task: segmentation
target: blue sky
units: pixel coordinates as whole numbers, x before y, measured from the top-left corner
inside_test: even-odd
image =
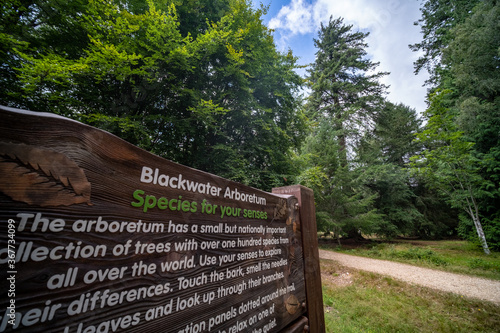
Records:
[[[427,78],[426,73],[420,73],[417,77],[413,72],[413,62],[420,56],[409,49],[408,45],[421,41],[420,27],[412,24],[420,18],[420,9],[421,1],[417,0],[252,0],[255,7],[261,3],[266,6],[270,5],[268,13],[264,18],[264,23],[270,28],[275,30],[274,38],[278,48],[282,51],[292,50],[294,55],[300,58],[299,63],[303,65],[314,62],[316,49],[312,38],[316,38],[321,23],[327,24],[330,17],[344,17],[344,23],[353,25],[353,29],[371,33],[366,40],[368,44],[368,56],[375,62],[380,62],[377,71],[386,71],[392,73],[383,79],[382,83],[389,85],[387,98],[394,103],[403,103],[422,113],[426,107],[425,99],[426,88],[421,86]]]

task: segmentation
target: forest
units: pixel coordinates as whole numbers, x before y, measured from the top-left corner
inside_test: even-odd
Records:
[[[421,117],[409,106],[389,102],[385,97],[387,87],[379,81],[385,75],[367,55],[366,33],[357,31],[339,17],[321,25],[314,42],[317,49],[315,62],[307,66],[305,78],[298,74],[298,59],[291,53],[278,51],[271,31],[263,22],[267,7],[253,8],[250,0],[4,0],[0,12],[0,105],[58,114],[106,130],[137,146],[170,160],[265,190],[284,185],[301,184],[314,189],[318,229],[337,238],[360,238],[370,234],[389,239],[402,236],[430,239],[457,237],[469,240],[487,252],[500,250],[500,6],[496,0],[424,0],[421,5],[421,19],[416,23],[421,29],[422,41],[408,47],[422,55],[414,64],[415,74],[426,70],[430,75],[428,82],[427,109]]]

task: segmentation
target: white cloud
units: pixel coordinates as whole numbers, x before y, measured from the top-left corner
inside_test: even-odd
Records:
[[[381,81],[390,86],[388,99],[396,103],[402,102],[417,109],[421,113],[425,108],[425,89],[422,85],[426,78],[422,73],[417,78],[413,73],[413,63],[419,56],[408,49],[408,45],[421,41],[419,27],[412,25],[419,17],[419,2],[402,0],[353,0],[348,1],[338,0],[318,0],[312,3],[308,3],[303,0],[292,0],[289,4],[282,7],[276,16],[269,21],[268,28],[275,29],[278,35],[278,43],[282,48],[289,47],[294,49],[293,45],[286,45],[293,36],[311,34],[311,39],[319,29],[321,23],[327,24],[331,15],[333,18],[344,17],[344,23],[353,25],[353,30],[359,30],[371,32],[366,41],[369,46],[367,51],[372,60],[381,63],[377,70],[392,72]]]
[[[272,18],[269,23],[270,29],[284,29],[288,30],[293,34],[302,34],[316,31],[319,27],[321,22],[326,23],[331,16],[337,17],[340,16],[360,29],[374,29],[380,26],[384,26],[400,8],[400,1],[376,1],[358,0],[342,1],[318,0],[314,3],[305,3],[304,0],[292,0],[289,5],[283,6],[276,17]]]
[[[292,0],[290,5],[282,7],[278,15],[270,20],[268,26],[272,29],[282,29],[290,31],[293,34],[305,34],[313,32],[316,28],[315,24],[314,24],[312,12],[313,6],[309,4],[305,4],[303,0]]]

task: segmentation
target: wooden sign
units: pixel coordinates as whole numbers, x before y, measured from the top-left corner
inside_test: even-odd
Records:
[[[303,330],[308,320],[303,317],[307,311],[302,242],[295,197],[268,193],[177,164],[148,153],[106,132],[59,116],[0,107],[0,237],[1,291],[0,332],[58,332],[62,333],[161,332],[191,333],[206,332],[232,333],[243,332],[260,333]]]

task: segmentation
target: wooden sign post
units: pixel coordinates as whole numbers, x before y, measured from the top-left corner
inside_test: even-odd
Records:
[[[286,187],[274,188],[272,193],[292,195],[298,199],[299,217],[297,222],[301,229],[301,234],[303,254],[305,259],[305,281],[307,301],[306,302],[308,311],[307,315],[311,332],[325,332],[325,323],[323,307],[321,276],[319,261],[318,242],[313,190],[302,186],[296,185]]]
[[[299,195],[278,190],[275,195],[171,162],[140,149],[106,132],[59,116],[0,107],[0,283],[2,294],[0,305],[0,332],[58,332],[63,333],[158,332],[193,333],[203,332],[236,333],[301,332],[310,327],[312,332],[325,332],[318,319],[323,317],[320,284],[311,269],[319,276],[317,248],[302,237],[313,232],[305,225],[313,223],[314,206],[311,192],[301,186]]]

